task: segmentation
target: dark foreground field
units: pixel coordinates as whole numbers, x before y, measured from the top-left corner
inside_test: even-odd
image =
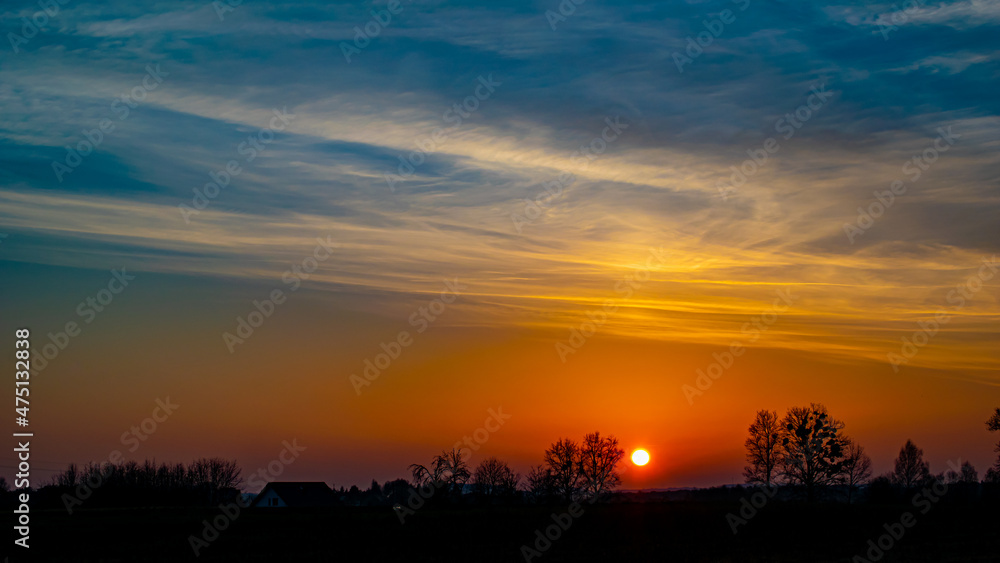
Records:
[[[725,515],[740,508],[736,502],[659,502],[584,505],[585,512],[533,562],[593,561],[769,561],[849,561],[868,550],[868,542],[885,533],[884,524],[898,523],[903,512],[915,512],[916,521],[879,561],[884,562],[1000,562],[1000,507],[979,503],[971,505],[937,504],[923,515],[911,505],[810,505],[773,502],[767,505],[734,535]],[[316,561],[499,562],[524,561],[520,546],[535,544],[536,530],[552,524],[551,513],[563,513],[566,507],[519,506],[446,510],[424,508],[401,524],[391,508],[281,509],[244,510],[196,559],[203,561]],[[202,521],[220,515],[219,509],[166,509],[114,510],[46,511],[33,514],[30,559],[15,551],[10,561],[174,561],[195,559],[188,536],[202,533]]]

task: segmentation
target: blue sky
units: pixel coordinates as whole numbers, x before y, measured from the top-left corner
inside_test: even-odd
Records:
[[[0,264],[10,284],[28,288],[36,265],[101,272],[124,265],[172,287],[204,280],[272,285],[323,236],[339,241],[339,254],[307,282],[311,291],[328,295],[349,311],[404,321],[411,307],[455,275],[473,287],[447,326],[490,328],[501,326],[563,333],[655,247],[672,256],[638,300],[606,326],[608,335],[707,345],[738,335],[742,317],[760,310],[779,286],[794,285],[804,296],[799,310],[770,334],[767,347],[820,353],[838,362],[883,362],[905,334],[997,250],[1000,191],[999,4],[977,0],[902,4],[735,1],[634,3],[602,2],[401,2],[391,15],[385,2],[344,4],[246,1],[225,10],[210,2],[68,2],[31,37],[19,40],[40,9],[36,2],[6,2],[0,13],[0,234]],[[962,310],[956,322],[911,363],[946,378],[997,386],[999,295],[993,283]],[[859,207],[867,209],[898,179],[907,187],[867,228],[859,227]],[[188,214],[204,190],[228,165],[240,168],[199,213]],[[78,147],[105,127],[95,150],[70,167],[67,147]],[[39,304],[56,293],[88,294],[88,286],[38,287]],[[905,163],[928,153],[935,156],[915,180]],[[727,192],[735,166],[754,170],[745,183]],[[414,171],[396,183],[385,180],[409,157]],[[770,138],[775,143],[762,164],[745,165],[752,154],[763,154]],[[571,178],[553,198],[544,190],[561,176]],[[210,324],[217,333],[233,315],[228,309]],[[355,26],[379,33],[357,44]],[[701,33],[706,45],[689,52]]]
[[[4,258],[86,267],[73,250],[128,256],[150,271],[270,276],[269,266],[300,252],[297,241],[330,230],[346,245],[341,269],[327,281],[376,290],[408,292],[443,268],[485,278],[496,258],[526,277],[557,273],[578,278],[587,265],[565,260],[565,255],[638,258],[645,247],[673,239],[689,264],[726,263],[731,248],[786,256],[803,275],[823,262],[882,279],[915,265],[882,266],[911,256],[956,268],[996,248],[997,48],[990,39],[1000,21],[996,5],[984,2],[927,3],[900,11],[892,5],[741,2],[624,4],[585,2],[550,26],[559,3],[484,4],[402,3],[392,16],[383,3],[348,5],[246,2],[225,11],[209,3],[67,3],[37,35],[3,56],[1,226],[11,237]],[[938,127],[951,127],[961,140],[870,229],[851,242],[843,228],[901,173],[901,164],[933,143]],[[719,199],[732,171],[770,136],[784,144],[734,197]],[[232,159],[244,165],[238,177],[189,222],[178,209]],[[106,118],[114,128],[79,166],[59,176],[52,167]],[[576,181],[536,221],[517,227],[543,185],[568,171]],[[814,86],[829,92],[829,99],[786,141],[775,132],[781,118],[805,104]],[[238,147],[267,127],[274,110],[283,108],[295,117],[250,163]],[[393,192],[384,178],[439,127],[445,135]],[[708,46],[679,72],[674,58],[727,9],[734,14]],[[572,154],[601,135],[608,117],[620,118],[629,128],[584,166]],[[445,112],[474,93],[480,76],[500,83],[456,128]],[[150,67],[160,77],[123,119],[119,97],[142,85]],[[4,33],[21,33],[19,23],[39,10],[26,2],[3,13]],[[366,23],[379,33],[347,63],[343,50]],[[385,272],[371,272],[371,259],[393,264]],[[389,15],[392,19],[376,26],[371,10]],[[739,268],[758,269],[748,254]],[[490,281],[496,294],[511,289]]]

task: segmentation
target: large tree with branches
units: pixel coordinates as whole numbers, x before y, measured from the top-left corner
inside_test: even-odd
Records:
[[[620,448],[617,438],[610,436],[602,438],[598,431],[585,436],[581,447],[579,467],[582,489],[586,496],[593,499],[612,490],[620,484],[620,476],[616,470],[617,465],[625,455],[624,449]]]
[[[917,447],[911,440],[907,440],[895,461],[892,479],[894,483],[907,489],[913,488],[923,484],[930,479],[929,464],[923,458],[923,450]]]
[[[762,410],[757,413],[755,420],[748,429],[749,435],[745,443],[747,451],[746,455],[748,464],[744,467],[744,474],[747,483],[764,485],[770,487],[776,480],[782,459],[781,436],[781,426],[778,419],[777,413],[773,411]]]
[[[843,464],[843,482],[848,488],[848,503],[851,503],[854,490],[860,485],[870,480],[872,473],[872,460],[864,451],[863,447],[854,442],[846,438],[846,443],[845,454]]]
[[[844,459],[846,440],[840,433],[844,426],[842,422],[831,417],[824,405],[814,403],[807,407],[794,407],[788,410],[781,424],[782,462],[782,475],[789,484],[804,486],[808,500],[815,500],[820,487],[835,484],[840,481],[844,468]]]
[[[567,502],[571,502],[579,490],[581,478],[580,469],[580,447],[573,441],[567,438],[563,438],[550,446],[545,452],[543,461],[551,480],[551,486],[554,494],[560,497]]]
[[[472,479],[476,492],[481,495],[488,497],[507,497],[512,496],[516,493],[518,483],[521,478],[520,474],[514,472],[507,463],[495,457],[490,457],[479,464],[473,474]]]

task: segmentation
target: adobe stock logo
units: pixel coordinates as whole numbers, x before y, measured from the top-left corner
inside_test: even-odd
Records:
[[[31,370],[33,376],[45,370],[48,365],[65,350],[74,338],[80,336],[86,324],[93,322],[101,312],[108,308],[118,294],[122,293],[136,277],[127,273],[126,267],[110,270],[111,276],[105,286],[89,297],[79,303],[76,309],[76,314],[83,319],[84,325],[71,321],[65,324],[62,331],[48,333],[49,342],[39,346],[38,353],[33,356],[34,365]]]
[[[364,369],[361,376],[352,373],[348,379],[355,391],[357,396],[361,396],[363,389],[372,385],[380,376],[384,372],[388,370],[391,366],[415,340],[414,335],[408,330],[403,330],[387,342],[380,342],[381,352],[363,360]],[[410,326],[416,327],[416,334],[422,333],[447,310],[468,287],[456,277],[452,280],[445,280],[443,289],[437,297],[431,300],[424,306],[418,307],[408,318]]]
[[[706,30],[698,33],[695,38],[688,36],[685,52],[687,56],[676,51],[671,55],[679,73],[683,73],[685,65],[693,63],[704,51],[704,49],[712,45],[718,37],[722,35],[727,25],[733,24],[736,20],[736,16],[731,9],[724,9],[719,14],[718,19],[701,21]],[[733,3],[739,4],[740,12],[744,11],[750,6],[750,0],[732,0]]]
[[[302,280],[308,280],[321,264],[333,255],[334,249],[340,248],[341,244],[333,242],[331,234],[325,240],[319,237],[315,239],[317,243],[311,254],[302,259],[299,263],[293,264],[282,276],[282,281],[290,287],[287,293],[279,288],[273,288],[262,301],[252,300],[252,307],[248,313],[235,318],[236,325],[232,332],[227,331],[222,333],[222,339],[230,354],[234,353],[237,346],[245,343],[265,321],[273,315],[280,305],[284,304],[290,294],[298,290],[302,285]]]
[[[70,0],[39,0],[38,4],[41,9],[33,14],[30,18],[22,17],[21,20],[22,25],[20,31],[20,35],[12,32],[8,33],[7,37],[15,54],[20,54],[20,45],[28,44],[28,41],[38,35],[42,30],[49,23],[51,18],[58,16],[61,10],[59,6],[67,4]]]
[[[552,524],[547,525],[544,529],[540,528],[535,530],[535,541],[530,545],[524,543],[521,547],[520,552],[526,563],[530,563],[534,559],[540,557],[552,547],[554,542],[558,541],[564,533],[569,531],[574,522],[584,514],[584,509],[578,500],[570,504],[565,512],[559,514],[551,513]],[[586,500],[590,505],[597,501],[597,496],[592,496]]]
[[[342,41],[339,46],[345,59],[348,64],[352,63],[351,56],[359,54],[370,45],[373,39],[378,37],[381,33],[392,21],[394,16],[402,12],[404,8],[399,0],[389,0],[384,10],[370,9],[371,19],[363,26],[354,26],[353,30],[355,34],[352,43]]]
[[[742,325],[740,333],[747,337],[746,341],[735,339],[730,343],[729,349],[722,352],[715,352],[711,355],[715,361],[709,364],[704,370],[700,369],[696,370],[697,377],[694,381],[694,385],[684,384],[681,389],[690,406],[694,404],[694,398],[701,396],[736,363],[736,359],[745,353],[749,344],[755,343],[778,320],[779,316],[787,311],[798,300],[798,296],[792,294],[789,288],[778,289],[772,306]]]
[[[728,179],[728,185],[720,181],[716,186],[724,202],[752,178],[765,166],[771,156],[779,152],[782,146],[780,141],[772,136],[764,140],[760,147],[747,149],[746,154],[750,157],[741,162],[739,166],[730,166],[731,173]],[[834,92],[827,92],[825,82],[817,86],[812,86],[811,91],[806,97],[805,103],[799,106],[792,112],[786,113],[774,122],[774,129],[776,133],[780,133],[785,141],[789,140],[834,96]]]
[[[239,176],[245,170],[236,159],[231,159],[225,165],[214,172],[210,171],[208,175],[211,181],[205,184],[202,189],[192,188],[193,195],[190,206],[183,204],[178,205],[179,212],[187,225],[191,224],[191,215],[197,215],[203,210],[229,186],[230,182]],[[285,131],[297,115],[287,112],[287,105],[280,110],[272,108],[273,115],[268,122],[268,126],[260,129],[254,134],[249,135],[237,147],[237,152],[244,157],[244,165],[249,165],[266,149],[268,145],[277,139],[277,133]]]
[[[559,23],[566,21],[568,17],[576,13],[576,8],[586,2],[586,0],[561,0],[557,7],[558,13],[550,9],[545,12],[546,19],[552,31],[556,31]]]
[[[867,207],[857,207],[858,217],[854,223],[845,223],[843,229],[850,243],[854,244],[857,237],[863,235],[874,225],[875,221],[884,215],[894,204],[897,196],[901,196],[907,193],[908,187],[904,181],[897,178],[883,191],[872,191],[875,201],[871,201]],[[929,146],[903,163],[900,170],[908,177],[910,184],[917,182],[928,169],[938,160],[941,155],[949,150],[962,135],[951,132],[952,126],[937,128],[938,135]]]
[[[396,168],[396,174],[389,172],[384,172],[383,177],[391,192],[395,193],[397,184],[413,177],[416,173],[416,169],[425,163],[430,155],[438,151],[451,134],[459,128],[472,114],[480,109],[481,103],[490,99],[502,82],[493,80],[493,74],[489,73],[486,77],[478,76],[476,84],[471,94],[467,96],[444,111],[441,115],[443,123],[452,124],[448,128],[436,127],[426,135],[413,139],[418,150],[412,151],[407,155],[398,154],[397,158],[399,162]]]
[[[50,162],[56,179],[61,183],[65,180],[65,176],[71,173],[81,165],[86,157],[97,150],[105,140],[105,136],[115,131],[116,124],[108,118],[99,119],[94,128],[81,130],[82,138],[74,145],[64,145],[65,154],[61,161],[54,159]],[[145,66],[146,73],[140,80],[138,84],[112,101],[109,106],[120,122],[126,120],[131,113],[129,109],[135,109],[145,100],[149,94],[157,89],[170,74],[160,68],[160,63],[151,64]]]
[[[900,337],[901,343],[898,353],[890,351],[886,356],[895,374],[900,372],[900,366],[908,363],[925,347],[952,317],[962,311],[977,293],[984,288],[986,283],[994,278],[1000,268],[1000,262],[995,254],[990,257],[981,259],[982,265],[978,266],[978,271],[967,278],[948,292],[945,299],[952,308],[953,313],[949,313],[949,309],[939,307],[932,318],[918,320],[916,329],[909,335]]]
[[[948,493],[949,485],[942,481],[936,480],[911,497],[911,504],[914,509],[919,509],[919,512],[909,511],[903,512],[896,521],[884,523],[882,527],[883,532],[877,538],[868,540],[864,555],[856,555],[851,559],[851,563],[871,563],[883,560],[888,552],[894,548],[896,544],[902,540],[910,528],[914,527],[921,516],[925,515]],[[955,471],[961,471],[961,458],[956,462],[949,460],[948,465]]]
[[[660,247],[655,249],[651,248],[645,262],[645,266],[638,266],[633,273],[627,274],[614,285],[615,293],[623,295],[620,299],[608,299],[604,301],[600,309],[593,309],[586,312],[587,320],[570,329],[568,339],[564,341],[560,340],[555,343],[555,350],[562,362],[566,363],[569,355],[577,352],[600,328],[604,326],[618,309],[627,302],[640,287],[651,278],[651,272],[657,271],[666,264],[666,252]]]

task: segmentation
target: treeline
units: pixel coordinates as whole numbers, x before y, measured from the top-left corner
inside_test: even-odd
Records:
[[[617,465],[625,457],[625,450],[619,447],[617,438],[610,436],[603,438],[596,432],[585,436],[583,442],[579,444],[569,439],[560,439],[545,451],[542,465],[532,467],[526,479],[526,491],[532,500],[541,501],[559,500],[565,502],[586,498],[596,499],[614,490],[620,483],[620,475],[617,470]]]
[[[801,493],[808,501],[843,494],[850,503],[863,487],[870,501],[898,500],[909,491],[939,483],[958,486],[965,489],[967,495],[979,491],[980,482],[977,470],[968,461],[952,460],[948,470],[932,475],[922,449],[909,440],[901,447],[892,472],[872,478],[872,461],[863,448],[845,433],[845,423],[831,416],[825,406],[814,403],[807,407],[792,407],[780,419],[775,411],[760,410],[748,429],[749,436],[745,442],[747,462],[744,472],[746,483],[770,488],[780,485]],[[1000,485],[1000,455],[994,465],[988,469],[982,484]],[[986,423],[989,431],[1000,431],[1000,407]],[[1000,454],[1000,442],[994,450]]]
[[[863,447],[845,433],[845,423],[832,417],[825,406],[813,403],[807,407],[792,407],[780,418],[776,411],[759,410],[748,429],[744,475],[747,485],[781,489],[785,497],[798,496],[811,501],[826,499],[853,502],[861,495],[874,502],[902,500],[912,490],[940,483],[951,485],[968,497],[979,497],[984,490],[991,496],[1000,496],[1000,442],[996,445],[997,461],[980,482],[978,470],[967,461],[953,460],[948,469],[932,475],[922,449],[909,440],[901,447],[891,472],[873,478],[872,461]],[[618,465],[626,455],[616,438],[595,432],[585,435],[581,442],[562,437],[544,450],[541,463],[522,476],[504,461],[492,456],[471,467],[472,450],[467,448],[447,450],[435,455],[427,465],[416,463],[409,465],[411,480],[398,479],[380,484],[373,480],[366,491],[354,486],[333,491],[341,504],[351,506],[388,506],[413,508],[414,504],[491,504],[533,502],[567,502],[604,497],[620,485]],[[126,461],[71,465],[31,496],[37,506],[47,508],[134,506],[182,506],[211,505],[236,500],[241,494],[243,475],[235,460],[202,457],[187,464]],[[1000,408],[986,422],[987,430],[1000,432]],[[724,488],[703,491],[704,495],[721,498],[729,496]],[[7,482],[0,477],[0,497],[12,498]]]
[[[599,497],[614,490],[621,482],[616,467],[625,454],[615,437],[594,432],[586,435],[581,443],[568,438],[559,439],[543,452],[543,464],[533,467],[525,478],[504,461],[492,456],[472,467],[468,462],[473,450],[467,448],[444,451],[433,457],[428,465],[416,463],[409,466],[412,480],[398,479],[380,484],[374,480],[366,491],[354,486],[333,491],[341,504],[349,506],[407,506],[416,498],[424,499],[421,504],[491,504],[562,501]],[[217,458],[202,458],[188,464],[127,461],[70,465],[31,496],[39,508],[64,508],[71,511],[77,508],[213,505],[237,500],[244,481],[236,461]],[[0,477],[0,494],[9,494],[9,488]]]
[[[433,456],[429,465],[416,463],[409,465],[412,482],[401,479],[380,485],[374,481],[367,491],[353,487],[349,490],[340,489],[338,496],[347,505],[387,505],[414,510],[418,505],[475,504],[496,504],[530,502],[569,502],[585,498],[597,499],[613,491],[621,482],[617,467],[626,454],[614,436],[602,437],[598,431],[586,435],[580,443],[568,438],[561,438],[544,450],[542,465],[534,466],[526,476],[514,471],[506,462],[491,456],[473,467],[467,462],[472,455],[471,449],[450,449]]]
[[[208,505],[231,501],[239,497],[243,481],[242,472],[235,460],[216,458],[200,458],[186,465],[182,463],[171,464],[163,463],[157,464],[155,460],[91,463],[81,466],[70,464],[66,470],[58,474],[31,496],[36,506],[50,508],[55,507],[64,508],[71,511],[78,507],[94,508],[128,506],[185,506]],[[5,481],[0,486],[6,493]]]

